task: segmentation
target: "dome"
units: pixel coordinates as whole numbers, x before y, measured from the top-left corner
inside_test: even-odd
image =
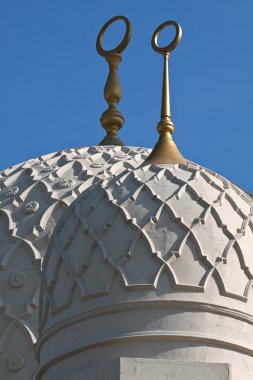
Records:
[[[104,361],[126,356],[130,357],[198,362],[227,363],[233,362],[232,373],[235,378],[243,372],[245,380],[250,380],[253,369],[252,354],[253,312],[252,289],[253,272],[252,249],[253,245],[252,198],[220,175],[188,161],[184,164],[147,165],[123,172],[116,178],[107,178],[83,193],[69,207],[55,228],[48,249],[43,271],[40,326],[41,336],[37,346],[41,364],[39,377],[46,380],[65,375],[64,379],[74,379],[73,374],[78,363],[78,376],[87,375],[85,368],[90,367],[94,369]]]
[[[182,380],[206,379],[211,380],[252,379],[253,367],[253,299],[252,295],[253,275],[252,249],[253,245],[253,204],[251,196],[217,174],[185,159],[173,141],[174,124],[171,118],[168,67],[168,57],[181,40],[182,28],[174,21],[166,21],[156,29],[151,40],[152,49],[163,56],[163,82],[160,120],[157,125],[158,141],[152,150],[124,146],[118,134],[124,122],[124,117],[117,107],[122,95],[118,71],[121,55],[131,39],[131,22],[124,16],[115,16],[106,23],[99,32],[96,45],[98,53],[107,61],[109,70],[104,90],[107,108],[99,119],[107,134],[97,147],[73,149],[37,158],[9,169],[0,174],[0,261],[1,309],[0,344],[1,378],[24,380],[96,380],[163,380],[167,379]],[[103,49],[103,35],[108,27],[117,20],[123,21],[126,28],[122,41],[112,50]],[[171,43],[163,47],[158,44],[160,31],[169,26],[175,27],[175,35]]]
[[[78,195],[90,187],[108,177],[115,177],[128,168],[132,169],[140,165],[147,156],[150,150],[143,148],[132,148],[115,146],[111,147],[94,146],[67,150],[45,155],[14,166],[0,173],[0,258],[1,262],[0,277],[0,286],[1,290],[0,299],[1,310],[0,333],[0,345],[1,351],[0,358],[0,378],[11,378],[21,380],[32,380],[39,364],[35,358],[34,348],[38,335],[38,319],[39,297],[41,274],[41,264],[51,235],[56,224],[68,207]]]

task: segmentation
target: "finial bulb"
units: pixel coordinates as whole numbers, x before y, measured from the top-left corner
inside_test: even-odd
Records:
[[[104,97],[108,104],[112,106],[116,106],[120,100],[122,95],[121,87],[119,77],[117,72],[118,68],[118,64],[121,62],[122,58],[119,53],[113,53],[107,55],[106,60],[108,62],[110,70],[109,71],[108,77],[105,85],[104,92]]]
[[[130,21],[124,16],[115,16],[106,22],[100,31],[97,38],[96,47],[99,54],[105,58],[109,66],[109,72],[104,90],[104,97],[109,107],[102,115],[100,120],[103,127],[106,130],[107,134],[103,140],[101,141],[99,145],[124,145],[118,136],[117,133],[124,123],[124,117],[116,107],[121,98],[122,92],[118,72],[118,66],[122,59],[121,55],[122,51],[126,48],[130,40],[132,30]],[[124,20],[126,28],[125,34],[121,42],[113,50],[105,50],[102,46],[104,32],[111,24],[118,20]]]

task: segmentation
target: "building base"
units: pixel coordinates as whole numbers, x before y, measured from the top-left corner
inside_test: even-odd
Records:
[[[118,358],[105,363],[95,368],[90,368],[63,378],[61,380],[78,380],[82,379],[91,380],[171,380],[231,380],[231,376],[230,365],[225,363],[209,363],[197,362],[175,361],[155,359],[137,358]]]

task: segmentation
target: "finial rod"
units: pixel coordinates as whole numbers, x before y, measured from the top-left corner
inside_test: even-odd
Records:
[[[151,153],[144,164],[164,164],[185,163],[185,161],[178,149],[172,138],[172,134],[174,130],[174,125],[171,120],[170,105],[169,76],[168,61],[170,53],[176,48],[182,37],[182,30],[179,24],[174,21],[167,21],[160,25],[155,31],[152,37],[151,42],[152,48],[157,52],[163,55],[164,60],[162,93],[161,112],[161,117],[157,127],[160,136],[158,141]],[[159,47],[157,42],[160,32],[166,27],[171,25],[174,26],[176,30],[175,37],[171,43],[164,47]]]
[[[169,83],[169,77],[168,62],[169,54],[164,54],[164,64],[163,79],[162,96],[161,115],[161,119],[165,117],[169,117],[170,119],[170,102]]]
[[[124,123],[124,116],[118,111],[117,106],[121,98],[122,92],[118,72],[118,68],[119,64],[122,60],[121,53],[127,46],[131,37],[132,30],[130,21],[124,16],[115,16],[106,22],[100,31],[97,38],[96,47],[99,54],[105,58],[109,66],[109,72],[104,90],[104,98],[108,104],[108,108],[102,115],[100,119],[101,123],[107,134],[103,140],[98,145],[124,145],[118,136],[117,133]],[[102,46],[103,36],[106,30],[111,24],[118,20],[123,20],[125,23],[126,29],[124,37],[117,47],[111,50],[105,50]]]

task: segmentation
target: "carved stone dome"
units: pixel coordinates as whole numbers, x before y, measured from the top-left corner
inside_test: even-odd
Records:
[[[150,151],[144,148],[112,147],[101,147],[87,147],[67,150],[45,155],[11,167],[0,173],[0,378],[10,378],[20,380],[33,380],[38,367],[34,349],[38,334],[38,319],[39,297],[41,274],[41,264],[50,238],[56,224],[71,203],[82,193],[87,189],[103,179],[116,177],[128,168],[133,169],[141,164]]]
[[[75,364],[78,360],[78,376],[85,375],[87,365],[95,367],[104,360],[109,360],[122,356],[197,361],[204,357],[207,362],[236,362],[233,372],[235,379],[244,370],[244,380],[251,379],[253,368],[252,358],[253,308],[252,286],[253,274],[253,240],[252,201],[251,197],[227,180],[213,172],[188,161],[187,164],[163,165],[150,165],[123,172],[116,178],[106,178],[83,193],[70,206],[55,228],[44,263],[41,299],[40,338],[38,348],[41,364],[39,378],[53,379],[55,375],[73,379]]]

